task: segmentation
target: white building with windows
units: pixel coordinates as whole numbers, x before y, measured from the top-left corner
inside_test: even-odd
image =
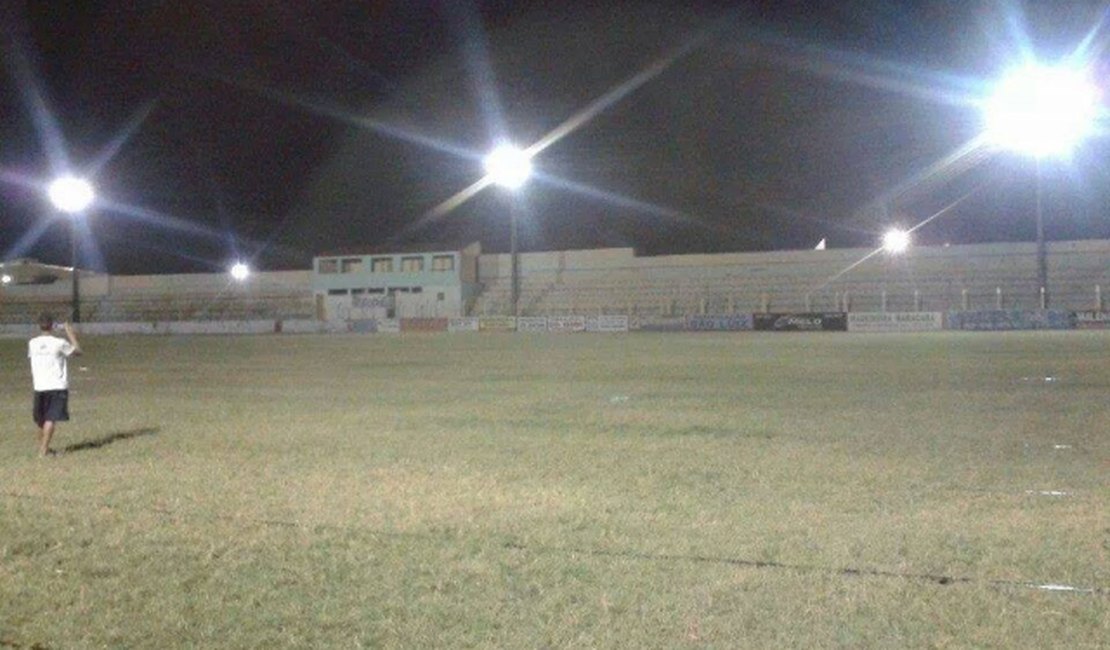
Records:
[[[324,254],[313,258],[313,288],[316,298],[318,317],[324,320],[360,320],[378,318],[446,318],[464,315],[478,294],[478,260],[482,251],[479,242],[460,247],[436,244],[382,248],[370,247]]]

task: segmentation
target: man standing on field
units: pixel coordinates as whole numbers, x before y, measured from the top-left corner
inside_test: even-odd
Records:
[[[69,420],[68,407],[68,385],[67,358],[82,353],[74,331],[68,322],[63,324],[66,340],[49,334],[54,326],[54,317],[49,314],[42,314],[38,323],[42,333],[29,341],[28,354],[32,371],[34,393],[33,408],[34,421],[38,427],[39,454],[44,457],[52,454],[50,444],[57,422]]]

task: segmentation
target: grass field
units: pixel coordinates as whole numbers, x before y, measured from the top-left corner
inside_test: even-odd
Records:
[[[52,459],[35,459],[25,342],[0,340],[0,648],[718,647],[1106,647],[1110,631],[1110,332],[890,335],[461,335],[89,339],[73,368],[72,421],[61,427],[54,446],[69,452]],[[1039,590],[1026,583],[1094,588],[1088,593]]]

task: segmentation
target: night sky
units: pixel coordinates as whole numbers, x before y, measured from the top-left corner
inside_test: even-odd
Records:
[[[1048,62],[1070,54],[1087,35],[1099,82],[1107,82],[1105,8],[1091,2],[900,2],[882,1],[490,2],[397,0],[62,2],[8,0],[3,6],[3,88],[0,99],[0,255],[68,264],[68,226],[47,205],[37,184],[52,176],[48,124],[58,125],[71,166],[79,172],[102,160],[93,177],[102,201],[82,238],[82,265],[115,273],[214,271],[240,256],[262,269],[307,268],[313,253],[363,246],[481,240],[486,251],[508,250],[508,212],[516,209],[522,221],[521,250],[631,246],[645,254],[810,248],[824,237],[831,247],[873,246],[887,225],[913,226],[956,200],[962,202],[918,231],[916,241],[927,244],[1033,240],[1037,165],[1015,154],[979,150],[929,176],[921,174],[982,132],[976,100],[1027,51]],[[1106,137],[1095,134],[1070,159],[1039,164],[1048,239],[1110,238],[1110,175]],[[502,138],[527,147],[596,99],[684,46],[689,48],[668,67],[536,157],[536,176],[517,193],[491,186],[444,217],[426,218],[428,211],[483,176],[481,156]]]

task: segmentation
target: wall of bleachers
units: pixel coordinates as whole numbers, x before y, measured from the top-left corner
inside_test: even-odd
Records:
[[[311,271],[258,272],[243,282],[232,281],[226,274],[198,274],[115,276],[82,273],[80,285],[81,319],[86,322],[138,322],[217,321],[269,319],[311,319],[316,317],[316,307],[311,285]],[[71,285],[67,278],[48,285],[6,285],[0,293],[0,323],[12,324],[32,322],[41,312],[48,311],[60,317],[69,316],[71,301]]]
[[[521,253],[521,305],[521,315],[622,314],[645,316],[812,311],[942,311],[968,309],[1036,309],[1040,307],[1034,243],[917,247],[898,257],[862,249],[652,256],[637,256],[632,248]],[[81,274],[81,319],[87,322],[142,322],[317,319],[320,315],[312,288],[312,271],[257,272],[244,282],[234,282],[225,274],[118,276]],[[1110,240],[1051,242],[1048,248],[1048,292],[1052,308],[1080,310],[1106,308],[1100,292],[1110,287]],[[63,316],[69,314],[70,282],[66,278],[49,285],[5,285],[0,291],[0,324],[30,323],[44,310]],[[479,280],[484,289],[468,310],[473,316],[511,313],[509,254],[485,254],[479,259]]]
[[[631,248],[521,254],[521,315],[616,314],[672,316],[698,314],[817,311],[941,311],[965,309],[1038,309],[1042,302],[1038,285],[1035,243],[916,247],[898,257],[863,249],[637,257]],[[1100,291],[1110,286],[1110,240],[1051,242],[1048,247],[1048,297],[1051,307],[1066,309],[1091,309],[1099,307]],[[482,255],[479,279],[486,287],[471,311],[475,314],[502,314],[511,312],[510,255]]]

